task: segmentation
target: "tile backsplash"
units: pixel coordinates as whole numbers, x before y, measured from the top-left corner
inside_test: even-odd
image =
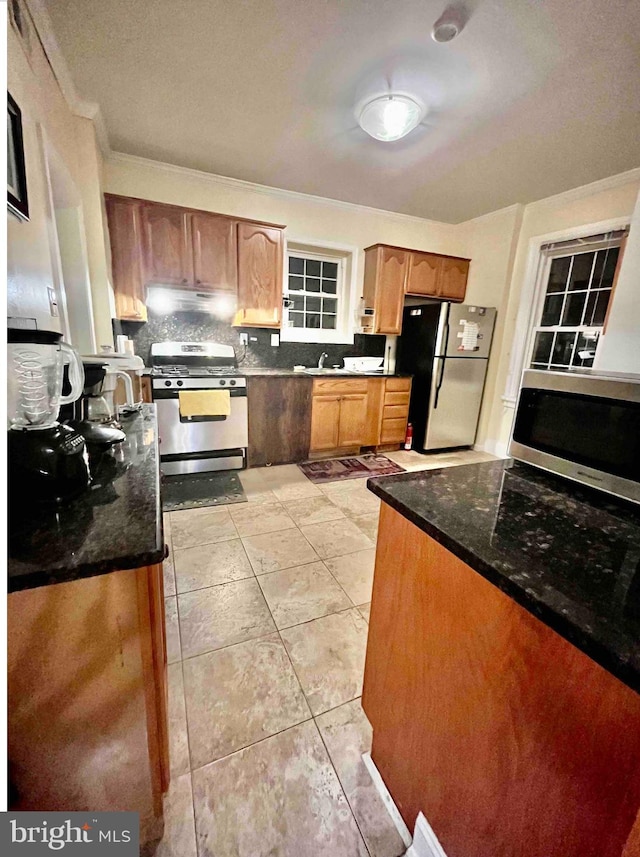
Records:
[[[342,358],[350,356],[384,356],[386,337],[382,335],[368,335],[356,334],[353,345],[299,343],[283,342],[276,347],[270,345],[272,330],[257,328],[236,328],[205,313],[193,312],[183,312],[171,314],[155,314],[150,311],[147,323],[114,321],[114,331],[129,336],[134,342],[135,353],[142,357],[147,365],[150,361],[150,347],[152,343],[166,341],[213,341],[234,346],[239,364],[251,367],[292,368],[295,364],[315,366],[321,353],[327,352],[326,366],[342,365]],[[250,340],[247,348],[239,343],[239,332],[248,333]]]

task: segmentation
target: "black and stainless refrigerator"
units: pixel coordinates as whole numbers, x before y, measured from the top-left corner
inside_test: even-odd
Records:
[[[496,315],[496,308],[431,302],[404,308],[402,333],[398,339],[396,357],[396,371],[413,375],[409,414],[409,421],[413,427],[413,449],[423,452],[440,449],[474,445]]]

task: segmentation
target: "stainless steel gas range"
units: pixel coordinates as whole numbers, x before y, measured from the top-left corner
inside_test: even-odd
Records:
[[[248,440],[248,420],[246,379],[239,373],[233,347],[210,342],[164,342],[152,344],[151,349],[153,400],[157,407],[162,472],[168,475],[245,468]],[[230,414],[226,416],[208,416],[186,417],[180,413],[179,390],[210,390],[214,389],[228,390],[230,395]]]

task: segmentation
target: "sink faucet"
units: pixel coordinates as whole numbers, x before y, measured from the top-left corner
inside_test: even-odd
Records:
[[[322,353],[319,358],[318,363],[318,368],[322,369],[323,367],[324,369],[324,362],[328,355],[326,352],[322,352]]]

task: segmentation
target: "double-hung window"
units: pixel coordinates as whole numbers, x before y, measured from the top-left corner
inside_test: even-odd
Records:
[[[287,251],[284,290],[284,302],[282,340],[306,342],[353,342],[351,295],[352,254],[347,251],[289,245]]]
[[[533,333],[529,367],[537,369],[561,371],[592,366],[605,320],[620,257],[620,248],[625,232],[616,232],[542,247],[545,263],[542,270],[542,286]]]

